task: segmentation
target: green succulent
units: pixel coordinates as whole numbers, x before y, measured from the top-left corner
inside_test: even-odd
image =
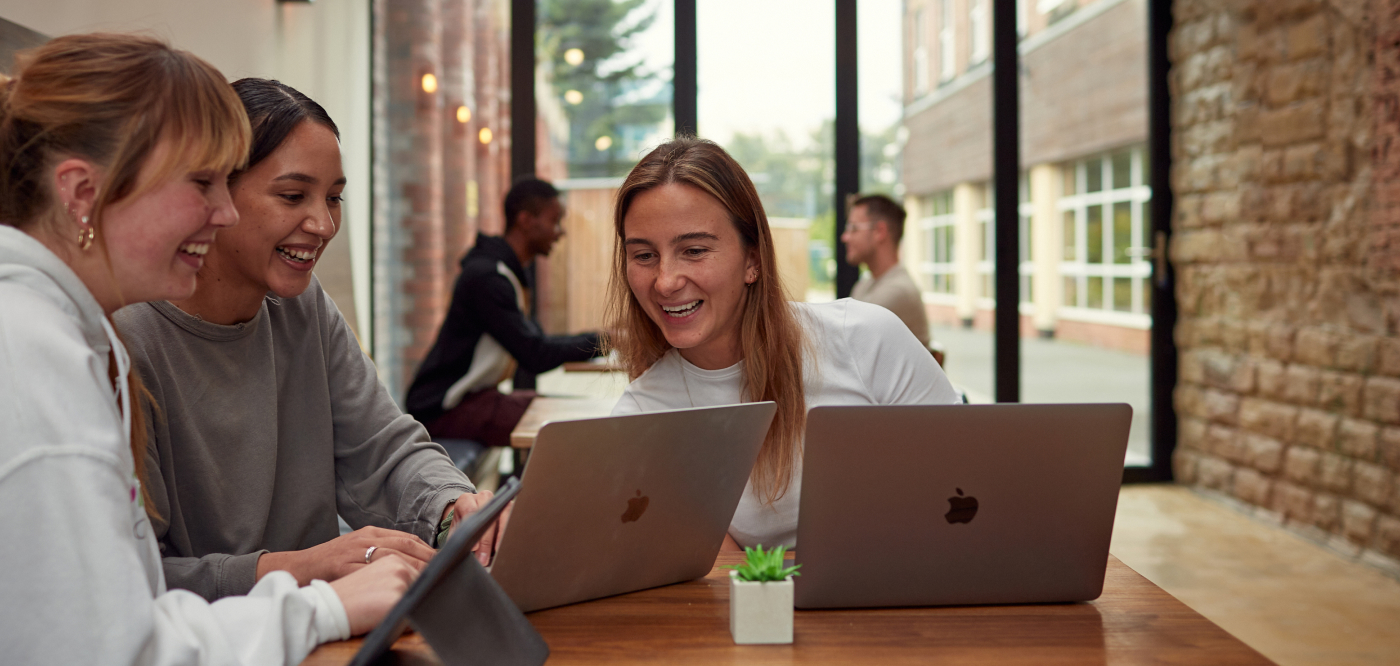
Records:
[[[789,576],[796,576],[801,574],[796,571],[801,565],[783,567],[783,557],[786,551],[786,546],[779,546],[765,552],[761,544],[754,548],[745,547],[747,557],[745,563],[741,565],[725,565],[724,568],[735,570],[741,580],[752,582],[784,581]]]

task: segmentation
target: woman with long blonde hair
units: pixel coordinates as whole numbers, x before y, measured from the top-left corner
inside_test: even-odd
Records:
[[[619,414],[773,400],[778,408],[729,531],[726,546],[795,545],[805,413],[812,406],[859,404],[950,404],[959,397],[931,356],[896,316],[881,307],[845,299],[827,304],[790,303],[778,272],[771,231],[757,192],[740,165],[716,143],[683,136],[654,149],[636,165],[619,190],[614,216],[616,243],[609,309],[615,348],[633,380],[613,412]]]
[[[216,233],[238,222],[227,185],[229,173],[245,160],[251,130],[236,94],[216,69],[194,56],[147,37],[97,34],[60,37],[18,57],[15,79],[0,78],[0,424],[0,530],[6,537],[0,544],[0,641],[7,662],[29,664],[296,664],[319,644],[371,629],[402,594],[416,571],[400,558],[390,556],[330,584],[317,580],[302,588],[286,571],[269,574],[246,596],[212,603],[184,590],[167,591],[154,531],[147,516],[142,465],[146,432],[138,402],[146,394],[108,317],[124,305],[152,300],[187,298]]]

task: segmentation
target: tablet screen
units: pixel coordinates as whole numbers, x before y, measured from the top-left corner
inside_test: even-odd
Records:
[[[406,629],[408,616],[436,585],[470,556],[472,548],[509,502],[519,493],[519,480],[512,478],[486,505],[471,515],[454,530],[447,543],[429,562],[417,579],[413,582],[400,600],[366,638],[350,666],[367,666],[387,651]]]

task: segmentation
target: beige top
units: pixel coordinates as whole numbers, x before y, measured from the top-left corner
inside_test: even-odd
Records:
[[[897,263],[878,279],[868,276],[857,282],[852,289],[851,298],[883,306],[898,316],[921,343],[927,346],[930,341],[927,313],[919,289],[905,268]]]

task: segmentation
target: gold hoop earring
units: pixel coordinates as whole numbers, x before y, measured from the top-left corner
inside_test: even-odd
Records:
[[[90,226],[86,226],[79,231],[77,240],[80,250],[87,251],[93,243],[95,236],[95,230]],[[81,219],[82,224],[87,225],[89,219],[88,216],[83,216]]]

